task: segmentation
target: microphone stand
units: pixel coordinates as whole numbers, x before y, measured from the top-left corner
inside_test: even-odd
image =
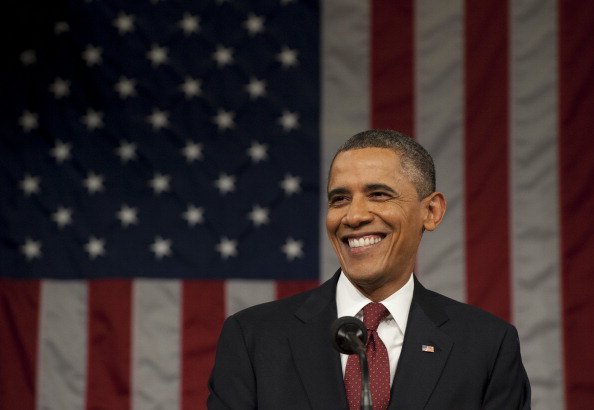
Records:
[[[358,355],[361,373],[362,386],[360,404],[360,410],[372,410],[372,403],[369,379],[369,372],[366,351],[365,346],[357,336],[353,332],[348,332],[346,336],[352,344],[356,346],[356,351]]]

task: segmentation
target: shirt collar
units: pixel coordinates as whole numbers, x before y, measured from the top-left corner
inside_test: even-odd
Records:
[[[348,279],[342,271],[341,271],[336,290],[336,300],[338,317],[347,316],[362,316],[362,311],[363,307],[372,301],[360,292]],[[405,285],[387,298],[380,302],[386,307],[390,314],[388,317],[394,319],[403,335],[405,331],[414,290],[414,282],[412,273]]]

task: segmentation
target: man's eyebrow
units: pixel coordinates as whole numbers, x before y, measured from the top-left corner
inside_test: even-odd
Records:
[[[395,195],[398,195],[398,192],[396,191],[388,185],[380,183],[373,184],[369,184],[365,186],[365,192],[377,191],[377,190],[389,192]],[[329,201],[333,197],[339,195],[347,195],[350,191],[343,187],[338,187],[329,191],[327,195]]]
[[[397,195],[397,193],[394,189],[389,186],[385,184],[378,183],[376,184],[370,184],[366,185],[365,190],[369,192],[369,191],[382,190],[387,191],[396,195]]]

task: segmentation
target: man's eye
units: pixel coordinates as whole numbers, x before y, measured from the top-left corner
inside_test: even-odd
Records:
[[[329,200],[329,204],[332,205],[336,205],[346,201],[346,197],[344,196],[334,196]]]
[[[383,192],[372,192],[370,195],[371,198],[377,199],[388,198],[389,196],[387,193]]]

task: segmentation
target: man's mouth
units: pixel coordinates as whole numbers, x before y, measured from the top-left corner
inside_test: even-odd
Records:
[[[367,235],[357,238],[348,238],[348,244],[351,249],[364,247],[374,245],[382,241],[383,237],[378,235]]]

